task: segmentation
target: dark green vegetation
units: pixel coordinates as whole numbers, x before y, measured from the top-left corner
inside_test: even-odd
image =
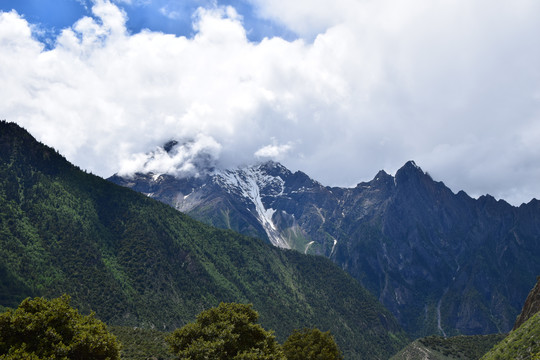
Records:
[[[198,313],[222,302],[252,303],[260,315],[260,322],[265,328],[275,330],[277,339],[281,342],[296,328],[316,327],[324,331],[330,330],[347,359],[385,358],[398,350],[406,343],[405,336],[392,315],[354,280],[326,259],[277,249],[259,240],[204,225],[159,202],[86,173],[71,165],[54,150],[39,143],[30,135],[15,124],[0,121],[0,306],[13,307],[28,296],[56,297],[64,293],[71,294],[73,304],[84,313],[94,310],[99,318],[110,325],[152,328],[171,331],[193,320]]]
[[[425,359],[427,355],[430,360],[478,360],[497,343],[506,337],[502,334],[488,335],[458,336],[447,338],[436,336],[431,336],[414,341],[391,358],[391,360],[418,360]]]
[[[122,346],[120,351],[122,360],[146,360],[150,359],[155,360],[173,360],[174,358],[165,339],[169,333],[153,329],[146,329],[134,327],[120,326],[110,326],[109,328],[111,333],[115,335]]]
[[[518,329],[513,331],[502,341],[481,358],[484,360],[536,360],[540,359],[540,313],[537,313],[521,325]]]
[[[314,360],[338,360],[342,359],[340,351],[332,336],[329,332],[322,332],[318,329],[307,329],[296,330],[291,334],[283,345],[284,352],[286,356],[287,360],[303,360],[307,359]]]
[[[64,296],[49,301],[42,298],[25,299],[17,309],[0,314],[0,359],[11,360],[31,359],[78,360],[120,360],[120,345],[114,336],[109,333],[104,323],[96,319],[93,315],[84,316],[70,306],[70,300],[68,296]]]
[[[205,310],[198,315],[196,321],[174,331],[167,339],[172,351],[179,359],[204,360],[208,359],[219,360],[246,360],[250,359],[269,360],[286,360],[281,347],[272,334],[257,323],[258,313],[252,309],[251,305],[231,303],[220,303],[218,307]]]

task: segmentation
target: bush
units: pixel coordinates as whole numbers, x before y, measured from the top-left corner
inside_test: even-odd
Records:
[[[307,359],[314,360],[338,360],[342,359],[341,353],[330,332],[322,332],[318,329],[313,329],[295,330],[286,341],[283,346],[284,352],[288,360],[303,360]]]
[[[197,317],[196,322],[188,324],[181,328],[174,331],[167,339],[173,353],[180,359],[200,360],[204,359],[227,360],[285,360],[282,350],[271,332],[267,331],[257,324],[258,314],[250,305],[231,303],[222,303],[217,307],[201,312]]]
[[[70,297],[65,295],[49,301],[43,298],[27,299],[22,302],[16,310],[10,309],[0,315],[0,360],[16,359],[35,360],[47,359],[62,360],[120,360],[119,354],[120,346],[115,337],[108,332],[105,324],[99,320],[95,319],[94,314],[84,316],[70,306]]]

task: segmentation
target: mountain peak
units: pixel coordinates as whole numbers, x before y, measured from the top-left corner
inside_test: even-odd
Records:
[[[375,176],[373,180],[376,181],[386,180],[387,179],[391,178],[393,177],[384,170],[380,170]]]
[[[288,175],[292,174],[291,171],[281,164],[281,163],[271,160],[264,162],[257,165],[255,167],[262,171],[263,171],[269,175],[273,176]]]
[[[408,160],[402,168],[403,169],[409,169],[421,172],[423,173],[423,170],[412,160]]]
[[[410,160],[411,161],[406,162],[404,166],[399,169],[396,173],[395,177],[396,183],[402,183],[407,182],[411,179],[417,179],[422,177],[425,173],[414,161]]]
[[[179,144],[179,142],[175,140],[170,140],[163,145],[163,149],[168,153],[170,153],[173,148],[177,145]]]

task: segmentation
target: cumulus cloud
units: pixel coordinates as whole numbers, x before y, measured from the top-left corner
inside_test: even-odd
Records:
[[[260,16],[281,24],[300,35],[297,41],[288,41],[275,36],[255,43],[248,40],[242,17],[233,7],[200,8],[194,15],[193,36],[182,37],[145,30],[131,35],[126,29],[126,14],[119,5],[106,0],[94,0],[91,17],[84,17],[60,34],[54,46],[46,48],[32,36],[32,26],[16,12],[0,13],[0,117],[23,125],[44,142],[58,149],[76,164],[103,176],[140,170],[184,174],[198,164],[196,150],[215,160],[216,166],[226,167],[249,163],[261,158],[277,158],[292,169],[299,169],[328,185],[350,185],[371,178],[381,167],[392,173],[410,158],[454,190],[463,189],[473,195],[489,193],[516,203],[540,196],[540,144],[538,140],[540,117],[540,3],[535,0],[498,1],[476,0],[417,0],[406,2],[395,0],[339,0],[330,7],[323,1],[250,0]],[[172,139],[191,139],[172,153],[160,152],[156,147]]]
[[[264,159],[281,160],[292,150],[293,146],[291,143],[283,144],[278,144],[274,138],[273,143],[262,147],[253,154],[258,158]]]

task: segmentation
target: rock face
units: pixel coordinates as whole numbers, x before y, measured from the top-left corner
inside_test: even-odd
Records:
[[[540,276],[537,277],[537,282],[535,286],[531,291],[528,296],[526,300],[522,310],[515,323],[513,329],[514,330],[518,329],[520,326],[537,313],[540,312]]]
[[[371,181],[359,183],[355,188],[325,187],[301,172],[293,173],[278,163],[270,162],[242,169],[212,172],[198,177],[179,179],[167,175],[137,174],[130,178],[113,176],[110,180],[151,196],[212,225],[263,238],[278,246],[295,249],[301,252],[326,256],[333,260],[375,294],[394,314],[412,336],[467,334],[483,334],[509,331],[540,268],[540,201],[534,200],[517,208],[487,195],[475,200],[462,191],[455,194],[441,182],[437,182],[410,160],[393,177],[382,170]]]

